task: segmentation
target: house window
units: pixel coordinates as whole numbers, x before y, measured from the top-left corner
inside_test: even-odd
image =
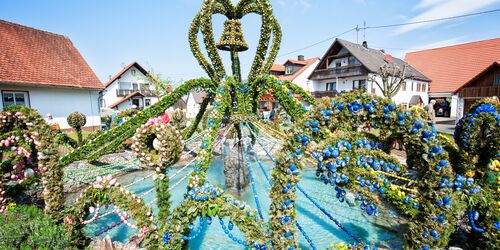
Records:
[[[494,77],[493,85],[496,86],[500,86],[500,74],[496,74]]]
[[[348,63],[349,65],[353,65],[358,64],[358,63],[355,57],[349,57],[349,62]]]
[[[127,90],[131,89],[131,85],[133,85],[129,82],[120,82],[119,85],[119,89],[126,90]]]
[[[2,91],[2,96],[3,106],[17,105],[30,107],[29,99],[29,96],[28,92],[20,91]]]
[[[354,80],[353,83],[353,89],[361,89],[365,90],[367,89],[366,80]]]
[[[100,101],[100,106],[101,108],[105,108],[106,106],[106,102],[104,98],[101,98]]]
[[[327,83],[326,86],[326,91],[335,91],[337,86],[336,82],[329,82],[331,83]]]
[[[139,86],[138,83],[132,83],[132,88],[134,91],[138,91],[139,90]]]
[[[406,83],[404,80],[401,84],[401,87],[402,91],[406,91]]]
[[[421,90],[422,92],[426,92],[426,87],[428,86],[424,83],[422,83]]]
[[[132,76],[135,76],[136,75],[136,71],[137,70],[133,69],[131,71]]]
[[[286,66],[285,73],[285,74],[290,75],[288,74],[292,74],[293,68],[292,66]]]
[[[335,63],[335,67],[341,67],[341,61],[336,61]]]
[[[421,91],[421,84],[419,83],[417,83],[416,91],[419,92]]]
[[[149,107],[151,104],[151,99],[145,99],[145,107]]]

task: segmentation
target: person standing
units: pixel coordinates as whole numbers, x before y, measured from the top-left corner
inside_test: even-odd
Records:
[[[433,134],[434,133],[436,133],[435,122],[436,124],[436,116],[434,106],[436,103],[436,99],[435,101],[434,99],[430,101],[428,105],[424,108],[427,112],[428,116],[428,124],[431,126]]]

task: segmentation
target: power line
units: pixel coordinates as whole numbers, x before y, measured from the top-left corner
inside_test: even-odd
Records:
[[[343,35],[353,31],[357,29],[357,27],[355,27],[353,28],[341,33],[328,38],[312,44],[301,48],[287,53],[278,55],[277,58],[285,56],[301,51],[315,46],[329,41]]]
[[[486,45],[480,45],[472,47],[462,48],[464,47],[449,48],[445,48],[448,50],[474,50],[484,48],[500,47],[500,44],[490,44]],[[438,47],[418,48],[402,48],[388,47],[384,47],[384,49],[396,50],[411,51],[418,51],[427,50],[438,49],[442,47]],[[456,44],[454,45],[450,45],[446,47],[449,47],[458,46],[462,44]],[[382,46],[372,45],[375,47],[380,47]]]
[[[403,23],[393,24],[374,26],[370,26],[359,29],[376,29],[394,27],[409,25],[419,24],[440,21],[448,20],[467,17],[480,15],[492,13],[500,11],[500,9],[493,9],[495,10],[491,10],[473,13],[461,15],[447,17],[432,19],[418,21]]]
[[[337,35],[328,38],[312,44],[295,50],[287,53],[278,55],[277,58],[285,56],[307,49],[323,43],[348,33],[352,31],[358,31],[362,30],[366,31],[368,29],[375,29],[395,27],[408,25],[412,25],[426,23],[441,21],[467,17],[480,15],[494,13],[500,11],[500,8],[491,10],[479,12],[467,14],[454,16],[440,18],[424,20],[412,22],[393,24],[374,26],[366,26],[366,21],[363,27],[359,27],[359,25],[355,27]]]

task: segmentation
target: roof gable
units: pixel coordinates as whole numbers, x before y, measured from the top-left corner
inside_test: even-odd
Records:
[[[109,80],[105,85],[106,88],[110,85],[116,80],[118,79],[125,73],[133,67],[134,67],[140,71],[140,72],[146,76],[148,75],[148,73],[138,62],[134,61],[122,69],[121,71],[111,78]]]
[[[336,39],[330,47],[322,58],[320,62],[317,66],[315,70],[327,67],[327,58],[332,55],[336,55],[335,52],[340,55],[346,56],[351,55],[355,57],[370,73],[378,73],[381,66],[387,63],[385,59],[386,59],[387,54],[377,49],[369,48],[365,48],[364,46],[344,40],[340,39]],[[424,81],[430,81],[430,79],[410,65],[407,68],[407,76],[416,79]],[[393,63],[401,68],[403,68],[405,61],[398,58],[392,57],[391,63]]]
[[[496,69],[500,69],[500,61],[496,61],[482,71],[477,75],[471,79],[457,90],[457,92],[462,89],[472,84],[477,80],[487,74]]]
[[[116,107],[125,101],[135,96],[137,96],[146,97],[143,94],[137,91],[133,92],[126,96],[114,103],[109,106],[109,108],[114,108]]]
[[[486,40],[427,50],[425,50],[407,53],[405,59],[421,72],[422,72],[432,80],[430,92],[440,93],[455,92],[486,68],[496,61],[500,61],[500,37],[494,39]]]
[[[291,64],[295,65],[302,66],[301,68],[290,75],[283,75],[275,76],[280,80],[288,81],[292,81],[294,80],[299,76],[307,69],[312,65],[321,59],[317,57],[313,57],[315,58],[310,58],[303,61],[295,60],[288,60],[282,65],[273,65],[273,66],[276,70],[271,69],[271,71],[281,72],[285,73],[285,66]]]
[[[102,89],[103,85],[79,52],[68,38],[64,36],[5,21],[0,19],[0,82],[29,84],[83,88],[96,89]]]

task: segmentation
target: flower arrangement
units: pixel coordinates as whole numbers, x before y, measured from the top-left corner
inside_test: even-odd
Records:
[[[318,182],[334,186],[332,191],[337,199],[357,204],[363,213],[376,217],[380,212],[381,200],[389,201],[410,218],[409,230],[406,235],[408,248],[417,249],[441,248],[446,246],[459,218],[468,212],[473,229],[487,238],[490,246],[495,246],[497,234],[489,228],[500,226],[496,212],[482,216],[475,213],[476,209],[466,211],[470,202],[483,197],[484,190],[472,176],[462,174],[455,165],[455,157],[450,155],[453,150],[448,143],[442,141],[427,125],[425,113],[417,109],[406,110],[387,100],[360,92],[347,93],[333,99],[325,99],[317,102],[291,83],[283,82],[265,75],[275,59],[281,39],[281,29],[273,15],[270,1],[241,1],[234,7],[230,1],[205,0],[200,11],[194,19],[189,32],[189,42],[194,55],[211,79],[197,79],[186,82],[156,104],[62,158],[61,162],[66,163],[85,158],[94,159],[115,147],[136,133],[133,147],[142,162],[156,169],[155,185],[160,213],[156,219],[142,200],[115,183],[104,190],[98,186],[85,189],[69,217],[82,220],[89,214],[88,208],[99,202],[112,203],[124,209],[138,224],[134,225],[145,235],[145,247],[153,249],[182,249],[190,238],[189,231],[194,230],[193,221],[199,218],[202,223],[209,223],[217,216],[223,229],[232,240],[244,246],[259,249],[297,249],[298,228],[295,222],[297,195],[304,159],[316,161]],[[271,92],[296,123],[288,132],[286,141],[276,158],[276,165],[271,176],[273,185],[270,191],[271,203],[268,222],[263,221],[255,210],[209,184],[206,173],[213,156],[212,151],[221,126],[234,126],[241,137],[240,120],[226,118],[254,116],[260,96],[266,91]],[[207,126],[189,181],[185,199],[180,206],[170,211],[168,180],[163,174],[165,169],[176,161],[182,145],[180,134],[170,125],[157,120],[145,126],[149,118],[157,116],[192,89],[204,89],[209,93],[192,127],[187,130],[187,138],[195,131],[210,102],[213,108],[205,117]],[[261,37],[247,83],[241,83],[237,51],[231,50],[233,77],[227,77],[212,33],[212,14],[223,14],[232,20],[238,20],[250,12],[262,15]],[[400,140],[406,147],[409,167],[418,170],[418,179],[412,180],[400,176],[406,171],[388,152],[394,139]],[[499,130],[491,123],[494,111],[489,104],[475,108],[478,117],[485,117],[490,134],[495,135]],[[70,224],[75,241],[81,245],[81,221]],[[201,30],[211,65],[200,50],[197,37]],[[308,111],[295,97],[294,93],[315,106]],[[245,235],[245,239],[238,239],[230,233],[236,225]],[[413,182],[412,188],[397,185],[392,179]],[[370,128],[380,129],[381,135],[377,138],[364,131]],[[469,116],[464,123],[465,129],[476,129],[465,124],[472,122]],[[492,144],[487,136],[484,141],[490,149]],[[363,243],[355,246],[369,248],[369,244]],[[474,149],[475,145],[469,144],[468,149]],[[493,159],[488,154],[484,159]],[[226,227],[225,218],[230,220]],[[271,36],[273,42],[269,49]]]
[[[43,192],[46,204],[46,211],[50,213],[57,219],[59,219],[59,211],[62,206],[62,187],[61,182],[62,174],[59,166],[56,161],[58,157],[55,149],[53,132],[36,110],[18,106],[5,107],[5,112],[0,113],[0,159],[1,170],[0,171],[0,211],[3,212],[7,210],[10,201],[9,197],[11,188],[17,184],[25,188],[33,184],[38,185],[40,179],[42,180]]]

